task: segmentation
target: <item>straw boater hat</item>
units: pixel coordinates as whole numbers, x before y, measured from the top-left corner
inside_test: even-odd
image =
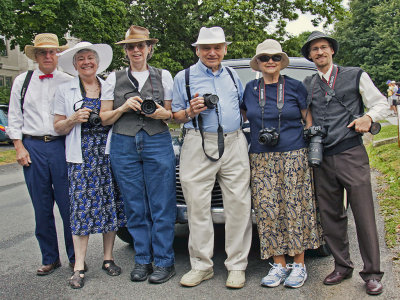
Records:
[[[128,30],[125,35],[125,39],[116,43],[117,44],[138,43],[136,42],[148,41],[152,44],[158,43],[158,39],[152,38],[149,37],[149,30],[146,28],[140,26],[134,25],[132,25]]]
[[[258,65],[257,58],[263,55],[280,55],[282,56],[281,65],[281,70],[285,68],[289,65],[289,58],[285,52],[283,52],[280,43],[275,40],[271,39],[267,39],[258,45],[256,49],[256,55],[251,59],[250,64],[251,68],[256,71],[260,71]]]
[[[54,48],[61,52],[69,48],[68,44],[60,47],[57,35],[50,33],[43,33],[35,36],[34,43],[34,45],[26,45],[25,48],[25,53],[27,57],[35,61],[36,61],[35,54],[35,49],[39,49]]]
[[[231,42],[227,42],[225,39],[225,35],[223,29],[220,27],[214,27],[208,28],[203,26],[200,30],[197,41],[191,45],[195,46],[203,44],[217,44],[224,43],[227,45],[231,44]]]
[[[305,43],[301,49],[302,54],[307,60],[311,61],[313,60],[309,58],[310,46],[311,42],[318,39],[324,39],[331,43],[334,53],[332,56],[333,57],[337,54],[339,47],[339,46],[338,42],[334,39],[328,36],[324,33],[319,31],[313,31],[309,36],[306,43]]]
[[[113,55],[112,49],[110,45],[104,44],[93,44],[89,42],[84,41],[77,44],[73,47],[59,54],[57,54],[59,57],[58,63],[61,68],[66,72],[74,76],[79,75],[73,64],[73,58],[76,53],[81,50],[85,49],[94,51],[98,54],[99,58],[99,62],[98,67],[96,74],[98,74],[106,70],[111,63]]]

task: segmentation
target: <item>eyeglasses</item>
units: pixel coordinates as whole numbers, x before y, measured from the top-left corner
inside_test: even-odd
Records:
[[[38,50],[35,52],[37,56],[47,56],[48,53],[51,57],[52,56],[56,55],[57,51],[56,49],[51,49],[53,50]]]
[[[125,48],[130,51],[135,49],[136,46],[139,50],[142,50],[148,45],[144,42],[140,42],[142,43],[138,43],[132,44],[134,43],[126,44]]]
[[[318,52],[320,50],[323,52],[327,51],[330,47],[329,45],[322,45],[319,47],[316,46],[311,48],[310,51],[316,53],[314,52]]]
[[[282,58],[282,56],[280,55],[274,55],[270,56],[268,55],[264,55],[257,58],[262,62],[267,62],[271,59],[275,62],[280,62]]]

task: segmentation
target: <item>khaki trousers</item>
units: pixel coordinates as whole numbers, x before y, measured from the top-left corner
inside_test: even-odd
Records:
[[[225,147],[224,154],[218,162],[212,162],[206,157],[202,148],[200,132],[193,130],[189,130],[185,137],[180,156],[180,179],[188,211],[188,220],[190,232],[188,245],[192,270],[205,270],[213,267],[214,230],[211,213],[211,193],[217,177],[222,193],[225,217],[225,249],[227,256],[225,263],[227,270],[245,270],[247,266],[247,259],[251,244],[252,235],[250,181],[250,171],[247,144],[246,138],[241,130],[230,133],[224,135]],[[217,133],[205,133],[205,148],[208,155],[218,158]]]

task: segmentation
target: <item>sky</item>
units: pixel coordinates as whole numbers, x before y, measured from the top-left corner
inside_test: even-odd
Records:
[[[312,31],[316,30],[323,31],[323,29],[322,25],[315,27],[312,25],[311,20],[313,18],[312,15],[308,14],[301,14],[298,19],[299,20],[289,22],[286,28],[288,32],[292,34],[293,35],[297,35],[305,31]],[[348,4],[350,0],[342,0],[344,7],[348,7]]]

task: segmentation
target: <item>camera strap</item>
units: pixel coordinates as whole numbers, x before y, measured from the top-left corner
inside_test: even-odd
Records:
[[[134,87],[134,92],[138,92],[139,84],[137,80],[132,74],[132,73],[130,69],[130,67],[128,67],[127,70],[127,74],[128,78],[131,82]]]
[[[280,74],[279,79],[277,85],[277,108],[279,113],[278,116],[278,133],[280,133],[281,121],[281,115],[284,104],[284,95],[285,81],[284,77]],[[264,129],[264,116],[266,101],[266,94],[265,89],[266,91],[265,83],[263,78],[261,78],[259,82],[259,106],[261,107],[262,123],[262,129]]]

